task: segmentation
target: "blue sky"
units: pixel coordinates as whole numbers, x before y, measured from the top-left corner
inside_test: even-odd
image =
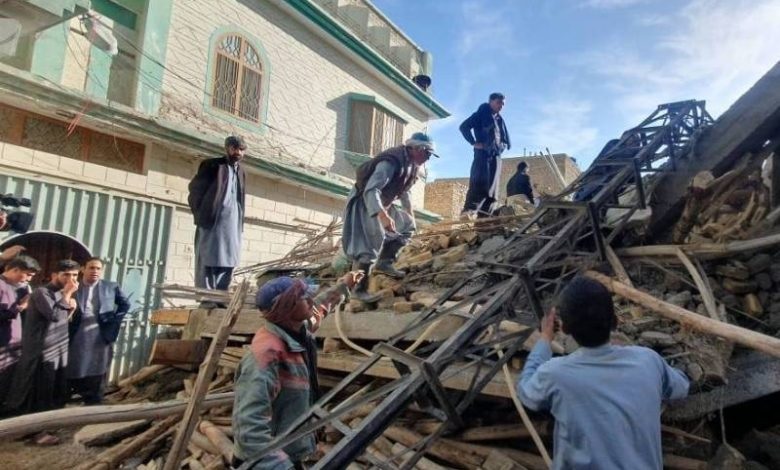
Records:
[[[467,176],[472,157],[470,148],[457,131],[458,125],[493,91],[502,91],[507,97],[504,114],[514,146],[504,157],[549,148],[552,153],[564,152],[576,157],[581,167],[586,167],[606,142],[639,122],[662,103],[692,98],[706,100],[709,112],[716,118],[780,59],[780,0],[373,0],[374,4],[423,48],[433,53],[433,94],[454,116],[429,125],[442,159],[433,161],[429,171],[433,177]]]

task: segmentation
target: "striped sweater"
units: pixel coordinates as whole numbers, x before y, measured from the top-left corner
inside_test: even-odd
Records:
[[[255,334],[248,353],[241,361],[235,375],[235,399],[233,411],[233,428],[235,439],[234,453],[237,458],[246,461],[254,460],[277,435],[283,432],[314,403],[317,385],[312,383],[305,357],[307,347],[314,347],[311,355],[316,358],[316,347],[312,334],[318,327],[322,319],[336,306],[348,298],[349,290],[345,284],[340,283],[334,287],[320,294],[315,298],[316,312],[308,323],[305,334],[307,339],[306,344],[302,344],[280,327],[269,322]],[[308,435],[274,452],[265,455],[251,468],[265,470],[287,470],[315,451],[316,445],[314,435]],[[316,368],[316,359],[312,365]]]

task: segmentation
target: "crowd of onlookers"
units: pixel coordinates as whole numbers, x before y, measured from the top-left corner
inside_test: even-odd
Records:
[[[40,279],[41,269],[35,258],[22,254],[25,248],[17,246],[6,249],[0,256],[4,271],[0,276],[0,416],[4,417],[61,408],[74,396],[78,396],[87,406],[102,402],[106,378],[122,319],[130,307],[130,303],[117,284],[103,279],[103,261],[96,257],[90,258],[82,265],[73,260],[60,260],[52,271],[48,279]],[[59,438],[46,432],[36,435],[35,442],[41,445],[56,444]],[[37,280],[38,287],[32,288],[30,282]]]

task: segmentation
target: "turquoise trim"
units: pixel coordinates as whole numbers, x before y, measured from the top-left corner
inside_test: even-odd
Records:
[[[348,100],[353,101],[360,101],[372,103],[373,105],[394,116],[403,122],[404,125],[408,124],[412,119],[408,115],[380,97],[378,97],[371,95],[356,93],[349,93],[347,96]]]
[[[364,163],[373,158],[367,155],[348,151],[344,151],[343,154],[345,158],[353,167],[357,168]]]
[[[119,24],[120,24],[132,30],[135,30],[137,25],[138,15],[132,11],[110,0],[92,0],[92,7],[95,11]]]
[[[409,93],[415,100],[427,108],[435,117],[442,118],[450,116],[449,112],[429,95],[423,91],[413,82],[381,56],[334,19],[311,0],[282,0],[292,8],[311,21],[340,42],[347,48],[355,53],[397,84],[402,89]]]
[[[89,95],[96,98],[106,98],[108,93],[108,87],[113,57],[103,50],[93,45],[90,48],[88,68],[88,74],[87,81],[85,85],[85,92]]]
[[[35,74],[39,75],[57,83],[61,82],[65,62],[68,34],[69,30],[68,21],[64,21],[47,29],[40,33],[35,41],[33,48],[30,71]]]
[[[136,105],[137,109],[149,115],[156,115],[159,111],[164,70],[172,12],[173,0],[147,0],[147,6],[143,21],[143,27],[142,49],[144,53],[138,58],[139,76],[145,79],[137,80]]]
[[[264,125],[267,121],[268,105],[270,97],[269,91],[270,87],[271,65],[266,51],[261,42],[248,32],[236,26],[231,25],[218,27],[212,34],[209,41],[207,70],[206,71],[206,86],[204,92],[203,108],[206,113],[228,123],[255,133],[265,133],[268,128]],[[262,79],[261,83],[262,89],[260,116],[260,122],[256,123],[244,119],[212,106],[211,101],[214,81],[216,50],[218,40],[224,35],[232,33],[240,35],[252,45],[259,54],[262,65]]]

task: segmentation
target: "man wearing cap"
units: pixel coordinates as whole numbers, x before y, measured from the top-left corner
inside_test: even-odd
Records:
[[[347,300],[350,289],[363,278],[363,273],[351,272],[339,280],[336,286],[314,297],[317,286],[307,285],[303,280],[286,277],[279,277],[268,282],[259,289],[256,296],[256,306],[263,312],[266,323],[254,336],[249,353],[243,357],[235,374],[235,395],[232,422],[234,437],[234,455],[232,466],[238,468],[285,470],[303,468],[301,462],[315,451],[316,445],[314,435],[305,436],[281,449],[262,455],[267,445],[317,401],[318,388],[317,375],[317,346],[313,335],[323,318],[335,307]]]
[[[475,212],[478,217],[488,216],[496,199],[501,172],[501,153],[512,147],[505,122],[500,113],[504,105],[505,96],[498,92],[490,94],[488,103],[483,103],[472,115],[461,123],[459,129],[465,139],[473,148],[474,157],[470,172],[469,185],[462,214],[464,218],[472,218]]]
[[[238,136],[228,136],[225,141],[225,156],[206,160],[201,163],[196,175],[189,184],[189,192],[188,203],[197,226],[195,240],[195,285],[202,288],[227,290],[231,282],[233,269],[239,264],[244,215],[245,187],[245,173],[240,164],[246,148],[243,138]]]
[[[342,243],[345,254],[353,261],[353,269],[362,271],[367,274],[357,286],[354,297],[368,303],[377,299],[367,293],[369,268],[375,263],[373,273],[381,273],[396,278],[402,278],[406,273],[395,269],[393,265],[401,248],[407,244],[416,228],[409,191],[418,178],[420,168],[434,153],[434,143],[425,133],[415,133],[402,145],[388,149],[361,165],[357,170],[355,184],[349,196],[345,210]],[[400,209],[393,204],[400,200]]]

